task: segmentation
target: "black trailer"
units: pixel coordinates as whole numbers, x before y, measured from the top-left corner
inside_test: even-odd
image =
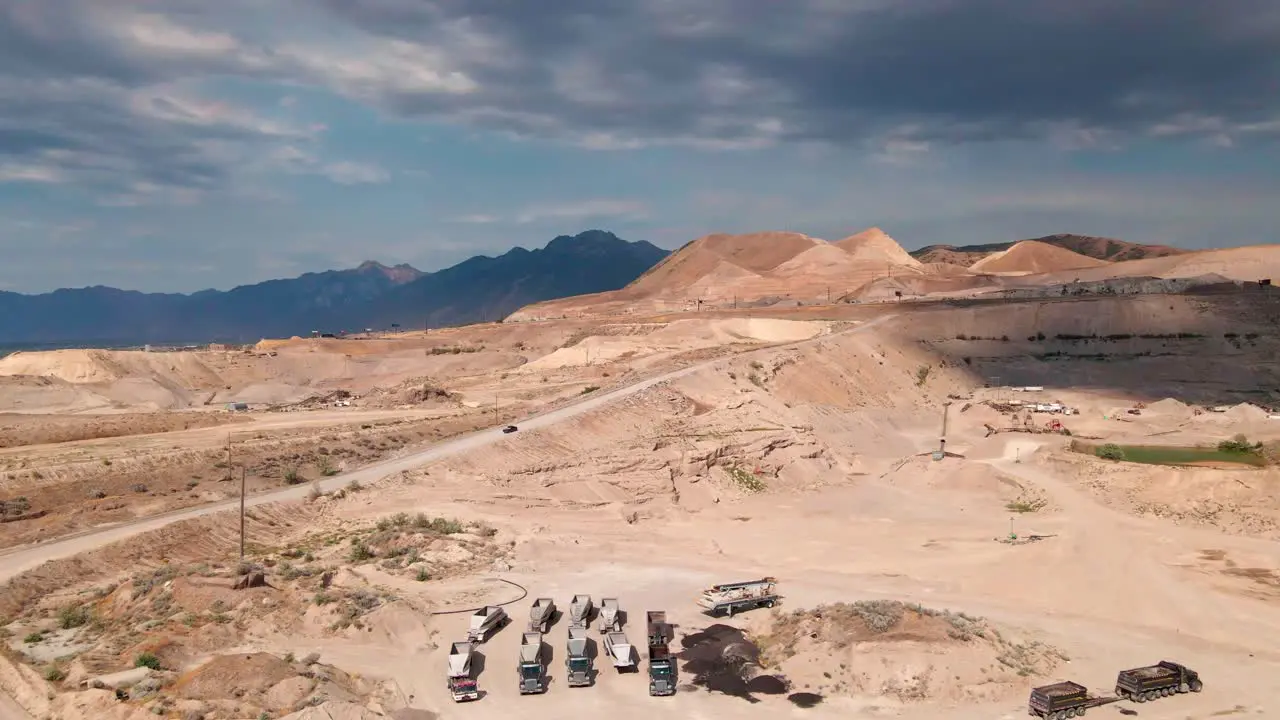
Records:
[[[1069,681],[1034,688],[1031,692],[1028,703],[1028,714],[1046,720],[1065,720],[1085,715],[1088,709],[1117,702],[1121,699],[1117,696],[1095,696],[1090,694],[1085,686]]]
[[[1180,693],[1201,692],[1203,685],[1198,673],[1181,664],[1170,661],[1161,661],[1154,665],[1120,671],[1116,683],[1116,695],[1140,703]]]

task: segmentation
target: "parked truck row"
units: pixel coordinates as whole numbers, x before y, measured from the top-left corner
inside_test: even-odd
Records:
[[[590,595],[578,594],[572,597],[569,606],[569,623],[565,657],[566,681],[571,688],[593,685],[596,673],[593,650],[597,647],[588,633],[592,620],[598,618],[602,652],[620,672],[638,669],[638,653],[623,629],[624,615],[617,598],[604,598],[597,608]],[[481,696],[474,674],[472,659],[476,647],[511,621],[505,610],[498,606],[486,606],[475,611],[470,618],[467,642],[454,642],[450,650],[447,681],[453,699],[458,702],[477,699]],[[556,620],[557,611],[554,599],[543,597],[535,600],[530,607],[528,629],[522,634],[517,665],[518,687],[520,694],[539,694],[547,691],[549,685],[545,662],[544,637]],[[647,634],[649,655],[650,695],[671,696],[676,690],[676,664],[668,646],[673,634],[664,611],[649,611],[647,615]]]
[[[631,642],[623,628],[625,616],[616,597],[603,598],[597,607],[589,594],[576,594],[571,597],[565,658],[566,682],[570,687],[591,686],[595,680],[594,650],[597,646],[588,633],[592,620],[599,618],[600,650],[619,672],[638,670],[640,659],[638,649]],[[511,621],[501,606],[486,606],[475,611],[470,618],[467,642],[454,642],[450,649],[447,682],[454,701],[474,700],[481,696],[473,673],[472,656],[476,647]],[[520,694],[545,693],[549,686],[543,640],[559,616],[554,598],[540,596],[530,605],[527,630],[522,634],[517,667]],[[772,607],[782,600],[773,577],[715,585],[703,591],[698,603],[710,616],[729,615],[761,607]],[[665,611],[647,611],[645,625],[648,666],[649,694],[653,696],[670,696],[676,693],[678,672],[676,659],[669,647],[674,638],[673,626],[667,622]]]
[[[1088,709],[1125,700],[1141,703],[1188,692],[1199,693],[1203,688],[1203,683],[1197,672],[1183,665],[1170,661],[1161,661],[1157,664],[1119,671],[1113,695],[1092,695],[1085,686],[1071,681],[1066,681],[1035,688],[1031,691],[1028,703],[1028,715],[1046,720],[1065,720],[1085,715]]]

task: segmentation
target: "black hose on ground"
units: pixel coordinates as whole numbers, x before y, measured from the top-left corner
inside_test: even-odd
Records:
[[[516,603],[526,598],[528,594],[528,590],[521,585],[512,581],[501,578],[491,578],[501,582],[513,586],[521,591],[521,595],[514,599],[500,603],[491,604],[501,607]],[[430,612],[430,616],[435,616],[468,613],[473,613],[481,608],[465,608],[460,609]]]

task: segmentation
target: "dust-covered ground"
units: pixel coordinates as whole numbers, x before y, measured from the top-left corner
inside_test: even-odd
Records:
[[[1085,456],[1068,449],[1072,439],[1212,444],[1242,433],[1261,443],[1279,434],[1249,406],[1203,418],[1168,401],[1131,416],[1135,393],[1062,384],[1019,396],[1078,406],[1079,415],[1058,416],[1073,435],[1039,432],[1047,416],[1015,421],[1008,388],[987,387],[971,365],[920,342],[920,324],[906,323],[735,356],[553,426],[515,433],[481,451],[456,455],[362,488],[250,511],[248,562],[261,568],[266,585],[237,591],[236,517],[225,513],[182,523],[27,572],[4,588],[2,611],[12,621],[8,652],[19,664],[0,667],[0,682],[30,709],[70,719],[104,716],[68,709],[89,698],[71,679],[129,669],[149,649],[162,669],[138,696],[113,706],[120,717],[148,717],[197,699],[209,719],[260,708],[270,717],[311,718],[326,702],[356,718],[414,710],[440,717],[564,716],[602,712],[621,718],[652,718],[655,706],[683,717],[888,717],[966,719],[1023,717],[1030,686],[1069,678],[1106,693],[1119,670],[1171,658],[1200,671],[1206,691],[1143,705],[1141,716],[1160,719],[1274,714],[1273,679],[1280,668],[1277,549],[1264,525],[1245,523],[1229,512],[1186,514],[1151,510],[1215,502],[1272,519],[1275,471],[1138,466]],[[570,689],[563,683],[564,622],[548,633],[550,692],[521,697],[512,671],[530,601],[550,595],[564,608],[576,593],[620,598],[632,643],[642,642],[645,610],[665,610],[675,627],[681,690],[672,698],[649,698],[644,674],[619,673],[600,657],[595,687]],[[454,705],[443,683],[449,643],[465,636],[470,608],[507,601],[514,623],[482,644],[476,667],[482,700]],[[707,618],[694,603],[702,587],[769,575],[778,578],[783,604],[729,619]],[[205,666],[238,678],[224,696],[186,691]],[[721,668],[706,648],[731,646],[740,660]],[[933,461],[947,402],[947,458]]]

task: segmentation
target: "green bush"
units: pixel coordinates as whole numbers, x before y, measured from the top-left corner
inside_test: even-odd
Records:
[[[58,613],[58,620],[59,626],[63,629],[69,629],[83,626],[88,623],[91,618],[91,613],[87,607],[71,605],[60,609]]]
[[[1112,443],[1108,443],[1096,449],[1094,454],[1099,458],[1117,461],[1121,461],[1125,460],[1125,454],[1123,450],[1119,445]]]
[[[148,652],[144,652],[136,656],[135,660],[134,667],[146,667],[155,670],[160,670],[162,666],[159,658],[154,653]]]
[[[1230,440],[1224,440],[1218,444],[1218,450],[1225,453],[1252,454],[1260,452],[1262,448],[1261,443],[1250,443],[1247,437],[1242,434],[1238,434]]]

